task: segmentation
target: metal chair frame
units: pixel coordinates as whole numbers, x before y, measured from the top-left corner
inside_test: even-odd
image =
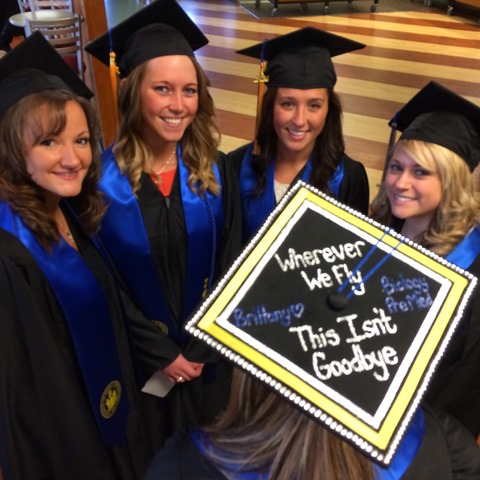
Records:
[[[47,40],[56,50],[64,58],[72,57],[76,56],[76,72],[83,81],[84,75],[83,48],[81,25],[81,17],[77,14],[72,14],[72,17],[62,19],[48,20],[26,19],[25,34],[27,36],[37,30],[41,32]]]

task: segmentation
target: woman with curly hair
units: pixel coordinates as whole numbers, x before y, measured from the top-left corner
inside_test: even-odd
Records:
[[[409,239],[445,258],[450,262],[478,276],[480,272],[480,203],[472,173],[480,161],[480,109],[476,106],[435,82],[431,82],[404,106],[392,121],[403,133],[390,153],[379,192],[372,204],[372,216],[380,222],[390,226]],[[477,371],[480,366],[480,296],[477,288],[427,393],[427,401],[446,410],[462,421],[476,437],[480,434],[480,384]]]
[[[162,356],[163,387],[157,392],[160,396],[169,391],[157,411],[165,413],[164,426],[168,432],[187,425],[196,425],[212,418],[228,399],[230,368],[185,333],[183,326],[218,276],[236,256],[239,249],[241,220],[239,195],[234,172],[225,161],[225,156],[218,151],[219,135],[207,78],[194,56],[193,50],[209,42],[174,0],[161,0],[152,3],[86,46],[86,50],[107,63],[110,43],[117,56],[120,76],[119,103],[120,126],[115,143],[102,154],[103,172],[100,187],[109,199],[109,209],[102,223],[100,235],[124,284],[146,316],[158,327],[158,338],[146,340],[145,349],[152,349]]]
[[[138,314],[138,322],[124,314],[124,301],[94,239],[106,209],[103,196],[97,189],[100,172],[98,125],[93,105],[88,100],[92,94],[38,31],[0,59],[0,302],[2,312],[0,318],[0,466],[5,480],[41,478],[127,480],[141,478],[153,452],[145,433],[148,424],[144,419],[131,354],[127,323],[131,320],[137,332],[153,330],[150,322]]]
[[[342,107],[338,96],[334,89],[336,74],[330,57],[362,48],[363,44],[318,29],[307,27],[237,52],[246,55],[261,59],[263,69],[259,81],[268,87],[265,95],[259,94],[260,110],[257,115],[256,142],[245,145],[230,153],[229,157],[238,167],[240,188],[242,197],[244,234],[246,241],[255,233],[291,186],[299,180],[303,180],[364,214],[368,214],[369,194],[368,180],[364,166],[346,155],[342,126]],[[265,88],[261,84],[260,93]]]

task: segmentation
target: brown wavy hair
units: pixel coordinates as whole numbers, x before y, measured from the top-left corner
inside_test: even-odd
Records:
[[[342,107],[339,97],[333,89],[328,89],[328,113],[323,130],[316,139],[312,155],[312,170],[310,183],[325,193],[331,194],[328,184],[336,169],[345,150],[345,146],[342,127]],[[257,174],[258,182],[255,191],[256,196],[262,194],[265,187],[267,168],[276,156],[278,139],[274,126],[274,106],[278,88],[274,87],[268,89],[263,99],[262,108],[262,118],[257,135],[257,141],[261,150],[259,155],[252,158],[252,167]]]
[[[85,177],[80,194],[69,201],[75,208],[82,227],[87,234],[95,233],[99,228],[105,209],[103,198],[97,187],[100,174],[99,139],[99,130],[96,112],[90,102],[76,95],[71,90],[54,89],[28,95],[20,100],[8,110],[0,122],[0,199],[8,202],[44,248],[49,249],[52,244],[59,241],[60,235],[56,223],[48,214],[45,207],[45,195],[42,189],[31,179],[26,167],[25,157],[27,150],[41,138],[50,135],[58,135],[66,126],[66,103],[72,101],[77,102],[85,113],[90,135],[90,144],[92,152],[92,163]],[[49,107],[48,124],[45,131],[41,121],[40,111],[44,106]],[[27,138],[32,140],[27,144]]]
[[[190,172],[188,182],[191,189],[195,191],[195,185],[199,181],[199,192],[209,191],[219,195],[220,188],[212,169],[221,137],[216,119],[213,99],[208,89],[210,82],[204,71],[194,57],[190,57],[195,69],[198,83],[198,110],[192,122],[187,128],[180,142],[183,160]],[[140,88],[147,66],[146,62],[136,67],[122,82],[119,94],[120,127],[113,150],[118,166],[127,176],[134,192],[140,188],[140,180],[141,174],[151,159],[152,153],[141,137],[142,126]]]
[[[229,479],[229,472],[223,463],[225,458],[240,471],[264,473],[269,471],[269,479],[277,480],[374,480],[372,463],[358,451],[323,427],[315,420],[291,404],[285,399],[256,380],[236,368],[233,375],[230,400],[224,413],[214,425],[205,429],[215,449],[207,449],[206,456]]]
[[[474,179],[466,162],[458,155],[445,147],[431,143],[415,140],[399,140],[394,148],[401,148],[422,167],[439,175],[442,187],[442,194],[441,201],[427,231],[416,241],[440,256],[444,256],[463,240],[469,231],[480,222],[480,211],[479,194],[476,190]],[[393,216],[385,189],[385,184],[383,180],[378,193],[371,205],[371,214],[374,219],[386,225],[395,227],[399,230],[403,222]],[[384,171],[388,170],[389,161]],[[392,159],[392,153],[387,157]]]

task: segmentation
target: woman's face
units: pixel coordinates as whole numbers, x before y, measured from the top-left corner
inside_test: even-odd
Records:
[[[66,124],[64,130],[57,134],[44,134],[34,145],[28,146],[25,157],[27,170],[34,182],[46,192],[48,198],[57,201],[64,197],[72,197],[78,195],[81,191],[83,181],[92,162],[92,154],[89,129],[85,114],[81,106],[76,101],[68,101],[65,106],[66,114]],[[49,108],[45,104],[39,111],[43,131],[48,133],[49,121]]]
[[[194,65],[189,57],[182,55],[173,55],[155,58],[147,62],[147,67],[140,87],[141,93],[141,111],[144,128],[142,134],[145,141],[151,145],[158,143],[159,139],[168,142],[176,142],[181,139],[186,129],[192,122],[198,110],[198,81]]]
[[[326,88],[306,89],[278,88],[274,105],[273,120],[274,118],[274,126],[278,139],[278,150],[287,153],[304,153],[308,156],[312,152],[317,136],[321,133],[324,127],[328,112],[328,91]]]
[[[385,181],[385,187],[388,199],[390,203],[393,215],[401,219],[414,219],[428,225],[434,216],[436,211],[440,204],[442,196],[442,185],[440,177],[438,173],[428,170],[417,163],[415,159],[408,154],[401,145],[397,145],[395,149],[386,174]]]

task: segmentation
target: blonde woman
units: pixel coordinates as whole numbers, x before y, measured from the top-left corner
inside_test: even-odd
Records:
[[[102,154],[103,172],[100,187],[108,197],[110,206],[102,224],[101,236],[125,285],[144,314],[158,326],[158,338],[145,339],[145,348],[163,357],[161,368],[170,391],[157,410],[166,416],[161,427],[168,432],[189,425],[197,425],[211,419],[227,402],[230,368],[186,335],[183,325],[217,277],[236,255],[240,244],[240,201],[234,173],[218,150],[219,136],[212,98],[208,90],[208,79],[194,57],[194,50],[208,41],[174,0],[159,0],[147,6],[86,47],[87,51],[107,62],[110,43],[116,53],[121,78],[119,96],[120,127],[115,143]]]
[[[378,194],[372,204],[372,217],[385,224],[393,226],[398,232],[462,268],[478,276],[480,272],[480,205],[472,173],[480,161],[480,109],[437,83],[431,82],[410,101],[397,115],[395,121],[403,133],[390,154],[383,181]],[[451,413],[465,424],[476,438],[480,433],[480,383],[477,372],[480,365],[480,298],[477,287],[428,391],[427,400]]]

